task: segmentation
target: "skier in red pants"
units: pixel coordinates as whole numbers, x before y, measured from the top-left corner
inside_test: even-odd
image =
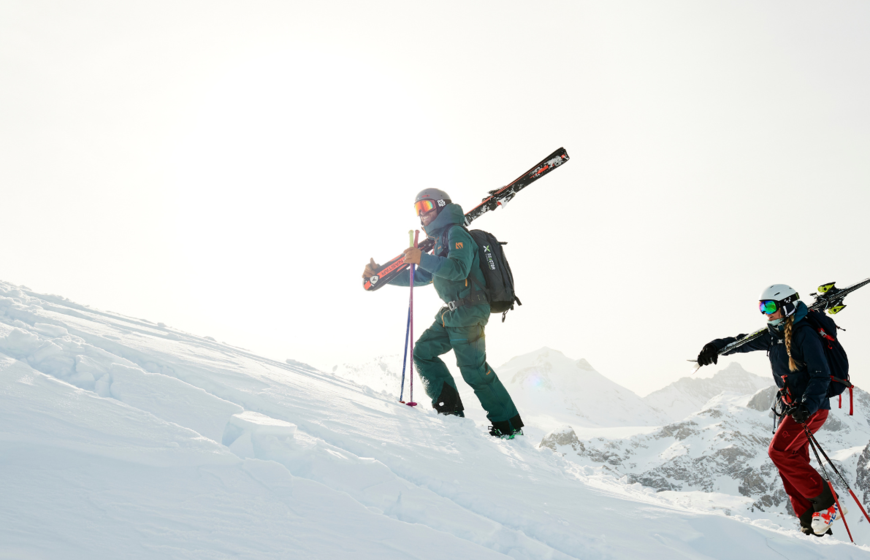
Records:
[[[786,285],[776,283],[763,291],[759,304],[760,311],[767,317],[767,331],[761,337],[733,350],[727,354],[764,350],[768,352],[775,382],[779,388],[784,409],[783,418],[769,446],[769,456],[777,468],[794,511],[800,521],[801,531],[808,535],[822,536],[831,533],[830,526],[847,511],[840,511],[831,489],[809,462],[809,443],[804,426],[813,434],[824,424],[830,409],[827,393],[831,375],[820,337],[805,318],[809,311],[795,290]],[[745,335],[732,338],[717,339],[705,345],[698,357],[698,362],[701,366],[717,362],[720,349]]]

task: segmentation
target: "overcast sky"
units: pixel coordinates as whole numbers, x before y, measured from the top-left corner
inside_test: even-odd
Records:
[[[414,226],[413,197],[422,187],[441,187],[467,210],[562,145],[572,161],[521,193],[511,205],[474,223],[509,242],[507,249],[523,306],[487,330],[488,359],[494,366],[544,345],[590,361],[601,373],[643,395],[685,375],[704,342],[761,327],[757,296],[769,283],[791,283],[804,297],[824,282],[852,283],[869,276],[867,216],[870,199],[870,2],[708,2],[704,1],[566,2],[250,1],[49,2],[4,0],[0,5],[0,279],[82,303],[209,336],[278,359],[291,358],[324,368],[402,351],[408,290],[388,287],[372,294],[362,291],[360,273],[370,256],[381,263],[401,252]],[[870,386],[870,292],[870,287],[851,296],[839,318],[856,385]],[[427,328],[440,304],[431,288],[415,293],[416,334]],[[769,375],[766,356],[738,359],[753,372]]]

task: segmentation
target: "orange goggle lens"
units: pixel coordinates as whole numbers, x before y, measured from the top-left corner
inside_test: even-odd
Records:
[[[436,207],[434,200],[421,200],[416,202],[414,206],[417,217],[422,213],[426,213],[432,210]]]

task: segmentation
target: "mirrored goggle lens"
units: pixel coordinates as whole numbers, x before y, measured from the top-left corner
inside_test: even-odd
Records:
[[[759,308],[761,313],[769,315],[776,313],[778,307],[775,301],[760,301]]]
[[[432,200],[422,200],[415,203],[415,207],[416,215],[418,216],[422,213],[429,212],[435,208],[435,202]]]

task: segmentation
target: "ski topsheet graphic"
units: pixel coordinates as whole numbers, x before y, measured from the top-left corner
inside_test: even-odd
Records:
[[[489,192],[489,196],[471,210],[465,213],[465,226],[487,212],[493,211],[501,206],[505,206],[520,191],[538,179],[549,173],[569,160],[569,156],[564,148],[559,148],[540,162],[506,186]],[[403,255],[399,255],[377,269],[374,275],[364,280],[363,288],[368,291],[375,291],[409,267],[403,261]],[[436,241],[430,237],[419,244],[419,248],[425,252],[431,251]]]

